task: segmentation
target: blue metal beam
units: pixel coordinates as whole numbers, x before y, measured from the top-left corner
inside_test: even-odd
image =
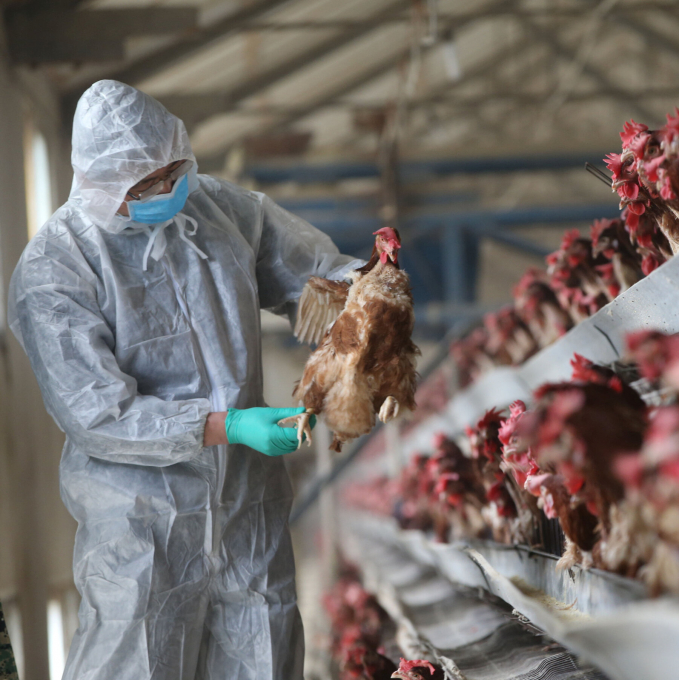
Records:
[[[469,303],[473,302],[476,296],[476,287],[478,268],[479,242],[473,231],[465,229],[460,226],[448,226],[443,230],[442,251],[442,266],[445,301],[450,304]]]
[[[474,232],[481,237],[487,238],[520,251],[541,258],[545,258],[552,250],[527,239],[520,237],[509,231],[496,228],[490,228],[488,229],[479,229]]]
[[[380,199],[375,196],[363,196],[343,197],[327,196],[276,198],[277,204],[289,211],[296,213],[331,211],[355,211],[368,210],[377,211],[381,204]],[[435,206],[456,204],[473,204],[479,201],[478,193],[469,192],[449,193],[438,194],[405,194],[402,198],[402,206],[408,208],[413,208],[425,206]]]
[[[495,157],[483,158],[452,158],[405,161],[400,164],[400,180],[407,183],[435,176],[462,174],[503,173],[522,171],[559,170],[583,167],[585,162],[600,163],[607,151],[589,153],[549,155]],[[343,180],[380,177],[380,172],[377,164],[370,161],[353,161],[355,162],[313,163],[302,163],[294,165],[253,165],[246,167],[244,174],[263,184],[294,182],[302,184],[331,183]]]

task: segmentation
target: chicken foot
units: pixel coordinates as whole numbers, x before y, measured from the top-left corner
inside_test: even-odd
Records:
[[[400,408],[399,402],[393,396],[388,396],[383,403],[379,412],[379,418],[384,424],[392,420],[398,416]]]
[[[292,427],[297,427],[297,435],[299,446],[301,447],[304,435],[306,435],[306,441],[309,448],[312,444],[312,440],[310,420],[311,417],[314,413],[313,409],[306,409],[306,411],[298,415],[282,419],[277,423],[279,427],[289,428]]]

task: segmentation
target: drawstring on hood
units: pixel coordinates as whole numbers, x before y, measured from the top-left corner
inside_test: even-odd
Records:
[[[167,244],[167,240],[165,234],[165,229],[174,222],[178,228],[180,238],[203,259],[207,259],[208,255],[203,252],[203,251],[187,237],[195,235],[198,225],[195,219],[182,213],[178,213],[174,218],[165,222],[154,225],[152,229],[149,225],[142,228],[148,234],[149,238],[143,259],[143,270],[147,271],[148,260],[149,256],[156,261],[159,261],[164,255]],[[187,222],[191,223],[193,230],[187,230]]]

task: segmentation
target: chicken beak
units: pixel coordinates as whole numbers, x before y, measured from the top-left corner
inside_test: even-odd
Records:
[[[404,676],[397,670],[391,676],[392,679],[395,679],[404,680]]]

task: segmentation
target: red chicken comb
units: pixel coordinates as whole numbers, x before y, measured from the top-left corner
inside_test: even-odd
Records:
[[[515,431],[520,418],[526,411],[526,406],[524,402],[520,400],[517,400],[510,405],[510,417],[502,422],[498,433],[498,437],[504,446],[508,446]]]
[[[509,406],[510,412],[511,417],[515,418],[526,411],[526,405],[524,401],[520,400],[516,400]]]
[[[675,108],[675,115],[667,114],[667,124],[661,129],[661,133],[663,140],[671,144],[675,136],[679,135],[679,108]]]
[[[478,421],[477,426],[477,430],[481,430],[486,428],[492,424],[499,424],[503,419],[501,412],[493,408],[485,413],[482,419]]]
[[[398,245],[399,249],[401,247],[399,234],[393,228],[389,227],[384,227],[374,232],[373,231],[373,235],[380,235],[390,241],[395,241]]]
[[[548,266],[553,266],[557,264],[560,258],[560,251],[555,251],[555,252],[548,254],[545,259]]]
[[[621,154],[609,153],[604,159],[605,166],[612,172],[612,178],[614,181],[619,179],[622,171],[622,163]]]
[[[564,234],[561,245],[561,249],[565,250],[574,244],[582,236],[577,228],[566,232]]]
[[[672,188],[670,176],[665,175],[662,186],[660,192],[661,197],[665,200],[676,200],[677,196]]]
[[[413,669],[420,667],[427,668],[433,676],[436,670],[434,666],[428,661],[424,660],[407,660],[400,657],[399,672],[408,672]]]
[[[627,148],[631,141],[640,133],[648,130],[648,126],[642,123],[638,123],[631,119],[630,121],[626,122],[623,127],[623,131],[620,133],[623,149]]]
[[[599,376],[594,367],[594,362],[575,352],[574,355],[570,362],[572,370],[572,379],[587,382],[599,382]]]
[[[644,154],[647,142],[650,137],[650,133],[643,132],[630,141],[628,146],[629,150],[633,153],[635,159],[638,161],[643,159]]]
[[[642,272],[645,276],[649,275],[662,264],[658,258],[653,254],[651,253],[644,256],[641,264]]]
[[[593,222],[590,228],[590,235],[592,242],[593,247],[597,246],[601,237],[605,231],[609,229],[613,225],[614,221],[609,219],[598,219]]]
[[[660,179],[660,167],[666,159],[665,153],[655,158],[645,162],[644,167],[645,172],[647,177],[650,182],[658,182]]]
[[[446,491],[447,486],[449,482],[459,481],[460,477],[458,473],[450,472],[441,474],[437,481],[433,491],[434,495],[438,496]]]
[[[543,272],[534,268],[529,268],[522,276],[514,287],[513,293],[515,297],[517,297],[527,292],[532,285],[536,283],[540,284],[544,282]]]

